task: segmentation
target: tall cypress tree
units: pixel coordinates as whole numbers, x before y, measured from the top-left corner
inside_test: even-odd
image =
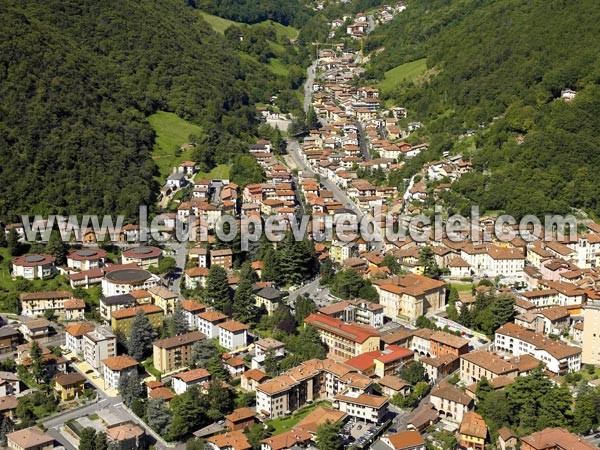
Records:
[[[210,268],[207,280],[205,294],[205,300],[212,306],[227,314],[231,313],[231,301],[226,270],[221,267],[222,266],[214,265]]]

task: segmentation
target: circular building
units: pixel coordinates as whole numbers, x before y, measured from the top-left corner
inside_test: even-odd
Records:
[[[87,270],[96,269],[104,266],[106,255],[106,251],[95,248],[86,248],[82,249],[76,250],[67,255],[67,267],[83,271]]]
[[[141,246],[139,247],[134,247],[124,251],[122,255],[122,264],[135,263],[140,267],[146,269],[151,266],[157,267],[164,252],[159,248],[151,246]]]
[[[152,287],[160,285],[160,278],[144,269],[138,268],[124,268],[106,272],[102,281],[102,287],[103,295],[107,297],[117,295],[127,294],[135,290],[146,290]]]
[[[12,260],[12,277],[18,277],[20,276],[26,279],[34,279],[50,277],[56,273],[55,259],[53,256],[45,254],[27,254],[22,256],[17,257]]]

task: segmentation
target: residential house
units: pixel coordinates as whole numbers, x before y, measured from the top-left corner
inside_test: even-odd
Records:
[[[47,278],[53,276],[57,271],[55,264],[56,259],[52,256],[44,254],[27,254],[12,259],[12,278],[22,277],[29,280]]]
[[[111,316],[111,328],[116,333],[121,333],[125,336],[129,336],[131,329],[131,325],[135,319],[136,315],[140,312],[147,317],[154,329],[162,329],[164,313],[163,309],[155,305],[148,304],[135,307],[118,310],[113,312]]]
[[[45,291],[47,292],[20,293],[19,298],[22,310],[22,315],[32,317],[41,316],[47,311],[54,311],[57,315],[64,316],[65,301],[73,298],[73,293],[66,291]]]
[[[518,436],[515,432],[510,429],[506,427],[501,427],[503,428],[498,429],[498,433],[497,446],[500,450],[512,450],[516,449],[519,441]]]
[[[475,412],[468,412],[463,415],[460,427],[460,439],[459,443],[461,447],[476,450],[484,450],[488,435],[488,428],[486,423],[482,416]]]
[[[200,330],[187,333],[159,340],[153,342],[153,359],[155,368],[162,373],[167,373],[185,366],[190,362],[192,347],[195,343],[207,338]]]
[[[359,420],[364,420],[373,423],[379,422],[387,412],[389,401],[387,397],[375,396],[376,395],[362,393],[358,394],[339,394],[334,396],[333,407]]]
[[[127,374],[137,370],[138,362],[128,355],[120,355],[118,356],[110,357],[102,361],[103,369],[103,377],[107,387],[115,389],[118,389],[120,377],[125,374]]]
[[[260,309],[264,308],[268,314],[268,315],[272,315],[277,308],[281,302],[282,296],[282,292],[278,289],[272,286],[260,287],[259,285],[255,285],[254,292],[253,296],[254,296],[256,306]]]
[[[240,385],[242,389],[247,391],[254,392],[256,391],[257,386],[264,382],[269,378],[267,374],[261,370],[255,368],[245,371],[241,376],[241,383]]]
[[[148,446],[145,437],[145,432],[139,425],[130,422],[122,424],[107,427],[106,433],[109,443],[113,443],[118,450],[145,450]]]
[[[551,339],[520,326],[513,323],[507,323],[496,330],[495,334],[494,345],[497,351],[504,352],[517,357],[528,354],[541,361],[546,365],[547,370],[559,375],[577,371],[581,369],[581,348],[568,345]]]
[[[202,368],[198,368],[194,369],[181,372],[176,374],[171,377],[173,381],[173,388],[176,394],[181,395],[190,387],[197,384],[201,384],[210,381],[211,375],[206,369]]]
[[[129,293],[125,294],[103,297],[100,300],[100,315],[103,320],[110,321],[112,313],[118,310],[131,307],[136,305],[136,300],[132,294]]]
[[[67,267],[75,270],[84,271],[96,269],[103,267],[105,263],[106,255],[107,254],[105,250],[98,248],[85,248],[70,252],[67,256]]]
[[[199,287],[205,287],[209,272],[208,268],[199,266],[187,269],[185,269],[184,274],[185,286],[190,289],[195,289]]]
[[[9,326],[5,326],[0,328],[0,354],[4,354],[14,352],[19,342],[20,333],[17,330]]]
[[[433,406],[438,412],[440,416],[455,422],[461,423],[465,414],[473,408],[473,399],[471,398],[457,387],[446,382],[442,382],[433,388],[430,395],[430,401]]]
[[[175,309],[175,304],[178,299],[178,294],[177,294],[163,286],[155,286],[148,289],[152,299],[153,304],[159,307],[164,311],[165,315],[169,315],[173,313]]]
[[[88,333],[94,330],[95,328],[94,324],[84,322],[82,323],[78,323],[67,326],[65,330],[66,344],[66,348],[70,351],[76,354],[83,354],[83,336]]]
[[[17,450],[49,450],[55,448],[54,442],[54,438],[40,429],[39,427],[35,426],[8,433],[6,436],[8,449]]]
[[[422,357],[418,360],[424,368],[428,379],[431,383],[435,383],[441,379],[446,377],[460,368],[460,359],[456,355],[449,354],[437,357]]]
[[[3,371],[0,371],[0,397],[12,395],[17,395],[21,393],[20,386],[20,381],[18,375],[15,373]]]
[[[137,247],[134,247],[122,252],[122,264],[135,263],[139,268],[147,269],[151,266],[158,267],[163,255],[163,251],[159,248],[151,246],[141,246]]]
[[[245,434],[239,431],[232,431],[212,436],[206,439],[206,450],[249,450],[252,448]]]
[[[469,341],[467,339],[442,331],[435,331],[430,338],[430,350],[431,356],[437,356],[452,355],[457,357],[468,352]]]
[[[185,317],[188,325],[188,329],[195,329],[197,326],[197,315],[205,311],[206,311],[206,306],[200,303],[193,300],[184,300],[180,302],[182,308],[183,314]]]
[[[546,429],[536,432],[521,439],[521,450],[587,450],[598,449],[593,444],[563,428],[546,428]]]
[[[82,375],[78,373],[70,373],[68,374],[58,374],[54,379],[54,391],[57,398],[61,401],[65,401],[76,398],[83,394],[83,391],[86,378]]]
[[[196,262],[198,267],[208,268],[210,262],[209,249],[205,246],[197,246],[190,249],[188,254],[191,262]]]
[[[386,375],[377,381],[381,389],[383,395],[391,398],[399,394],[405,397],[410,393],[411,389],[411,385],[399,377],[394,375]]]
[[[84,356],[84,360],[93,368],[100,371],[104,359],[116,356],[117,352],[117,340],[116,335],[111,332],[111,330],[105,327],[97,327],[97,328],[84,334],[82,341],[82,352]]]
[[[310,444],[314,437],[309,433],[300,429],[293,429],[288,431],[275,435],[265,439],[261,440],[261,450],[283,450],[305,448]]]
[[[328,305],[319,309],[320,313],[342,320],[348,323],[353,322],[370,326],[377,328],[383,326],[384,318],[384,306],[362,299],[354,299],[342,301]]]
[[[230,318],[230,317],[216,310],[208,310],[197,315],[197,326],[198,330],[204,334],[208,339],[215,339],[219,337],[220,328],[217,326]]]
[[[48,320],[44,319],[34,319],[23,322],[19,327],[19,330],[25,339],[27,341],[38,340],[42,340],[47,339],[50,333],[51,324]]]
[[[246,368],[244,360],[240,357],[234,356],[235,357],[230,357],[224,360],[223,364],[225,368],[233,379],[241,375],[245,372]]]
[[[381,438],[382,442],[394,450],[425,450],[426,448],[425,442],[419,431],[411,430],[388,435]]]
[[[225,416],[226,424],[230,431],[243,431],[252,427],[256,423],[256,419],[255,414],[249,407],[245,407],[235,409],[231,414]]]
[[[247,344],[247,334],[249,326],[234,320],[228,320],[230,321],[223,322],[217,325],[219,329],[219,341],[220,345],[229,350],[236,350],[245,347]]]
[[[232,269],[233,258],[233,254],[232,250],[228,248],[229,249],[211,250],[210,257],[211,265],[217,265],[223,268],[228,271]]]

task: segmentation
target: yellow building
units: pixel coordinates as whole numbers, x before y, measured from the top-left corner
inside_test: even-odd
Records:
[[[482,416],[474,412],[466,412],[463,417],[460,428],[460,447],[477,450],[484,450],[488,432],[488,429],[485,421]]]
[[[314,326],[318,331],[322,340],[328,347],[330,356],[334,359],[339,360],[346,360],[367,352],[379,350],[380,340],[378,332],[370,326],[353,323],[348,324],[338,319],[318,313],[313,313],[305,319],[305,323]]]
[[[116,333],[121,333],[126,336],[130,335],[131,325],[135,318],[136,314],[140,311],[148,318],[152,326],[156,329],[162,329],[164,313],[163,309],[155,305],[144,305],[136,307],[113,311],[111,315],[111,328]]]
[[[587,364],[592,364],[596,365],[600,364],[600,333],[597,332],[600,328],[600,300],[596,299],[588,299],[584,310],[583,338],[582,363]]]
[[[175,304],[178,298],[178,295],[163,286],[155,286],[148,289],[148,293],[149,292],[152,298],[152,303],[157,306],[158,306],[163,310],[165,314],[172,314],[175,309]]]
[[[155,368],[162,373],[170,372],[176,369],[186,366],[190,361],[192,346],[197,342],[206,338],[204,334],[198,331],[194,331],[180,335],[158,340],[153,343],[153,359]]]
[[[85,380],[84,376],[78,373],[71,373],[67,374],[58,374],[55,379],[54,390],[56,397],[61,401],[67,401],[76,398],[83,393]]]

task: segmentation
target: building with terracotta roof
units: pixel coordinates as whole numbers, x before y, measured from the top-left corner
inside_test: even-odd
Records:
[[[137,370],[138,362],[128,355],[121,355],[108,358],[102,361],[103,369],[103,374],[104,380],[107,386],[118,390],[119,380],[122,375]]]
[[[295,448],[301,448],[307,446],[312,440],[313,436],[309,433],[300,429],[295,429],[276,435],[272,436],[261,441],[261,450],[285,450]]]
[[[150,246],[142,246],[138,247],[134,247],[122,252],[122,264],[135,263],[141,268],[146,269],[151,266],[158,267],[163,255],[163,251],[159,248]]]
[[[21,277],[30,280],[48,278],[55,274],[57,270],[55,264],[56,258],[50,255],[44,254],[27,254],[12,259],[12,278]]]
[[[330,356],[335,359],[340,360],[346,360],[367,352],[378,350],[380,341],[378,332],[373,328],[369,326],[356,324],[347,324],[340,320],[322,314],[314,313],[309,316],[305,319],[305,323],[314,326],[318,331],[322,341],[328,347]]]
[[[497,446],[500,450],[512,450],[517,448],[518,442],[518,436],[515,432],[510,429],[506,427],[501,427],[503,428],[498,429],[498,433]]]
[[[374,423],[380,421],[387,412],[389,402],[387,397],[377,396],[370,394],[362,393],[358,394],[339,394],[333,397],[333,407],[359,420],[363,420]]]
[[[68,300],[74,298],[72,292],[62,291],[50,291],[27,293],[20,293],[19,298],[22,310],[22,315],[32,317],[43,315],[47,311],[53,311],[58,315],[64,315],[65,302]]]
[[[229,350],[236,350],[247,346],[247,334],[249,326],[235,320],[230,320],[218,324],[219,332],[219,341],[220,345]]]
[[[164,401],[168,405],[171,399],[175,398],[175,394],[168,388],[164,386],[160,386],[153,389],[150,389],[148,393],[148,397],[154,399],[159,399]]]
[[[412,430],[384,436],[380,440],[394,450],[425,450],[426,447],[424,439],[418,431]]]
[[[173,381],[173,388],[176,394],[182,394],[190,387],[197,384],[201,384],[210,381],[211,374],[204,368],[198,368],[182,372],[176,374],[171,377]]]
[[[394,320],[403,320],[414,323],[418,317],[441,309],[445,304],[445,294],[446,288],[444,282],[416,274],[411,273],[401,278],[398,277],[373,283],[380,296],[380,304],[384,306],[384,315]]]
[[[418,360],[424,368],[428,379],[431,383],[435,383],[441,379],[444,378],[460,368],[460,360],[457,356],[450,354],[436,357],[422,357]]]
[[[430,350],[431,356],[441,356],[449,354],[457,357],[468,352],[468,347],[469,343],[467,339],[442,331],[435,331],[430,338]]]
[[[135,319],[136,315],[140,312],[149,320],[154,329],[158,329],[162,328],[163,324],[164,313],[163,309],[155,305],[149,304],[130,308],[122,309],[112,312],[111,317],[111,327],[114,332],[123,334],[125,336],[129,336],[131,329],[131,325]]]
[[[256,391],[257,386],[264,382],[269,378],[266,373],[259,369],[254,368],[244,372],[241,376],[241,388],[247,391],[254,392]]]
[[[230,431],[242,431],[246,429],[250,428],[256,423],[256,419],[255,414],[249,407],[245,407],[235,409],[231,414],[225,416],[226,424]]]
[[[83,336],[88,333],[94,330],[95,326],[91,323],[81,322],[83,323],[77,323],[67,326],[65,330],[66,344],[67,349],[76,354],[83,354]]]
[[[494,345],[497,351],[502,352],[518,357],[526,354],[530,355],[543,362],[546,366],[547,370],[559,375],[577,371],[581,369],[581,348],[568,345],[564,343],[550,339],[541,334],[532,331],[513,323],[507,323],[496,330],[495,334]]]
[[[18,331],[11,327],[7,326],[2,326],[4,327],[0,327],[0,354],[14,352],[19,343],[20,335]]]
[[[362,299],[351,299],[342,301],[328,305],[319,309],[319,313],[342,320],[347,323],[357,323],[371,326],[375,328],[379,328],[383,325],[384,309],[382,305]]]
[[[175,304],[178,299],[178,294],[177,294],[163,286],[159,285],[157,286],[149,287],[148,291],[151,295],[153,304],[160,307],[164,311],[166,315],[172,314],[175,309]]]
[[[229,373],[232,378],[235,378],[241,375],[245,372],[246,368],[244,360],[242,358],[235,356],[225,359],[223,363],[225,368]]]
[[[180,303],[185,317],[188,324],[188,329],[195,329],[197,326],[197,320],[196,315],[206,311],[206,307],[205,305],[194,300],[182,300]]]
[[[207,338],[201,331],[196,331],[158,340],[153,342],[153,359],[155,368],[162,373],[170,372],[185,366],[190,362],[192,346],[196,343]]]
[[[460,425],[460,445],[464,448],[479,450],[484,450],[488,435],[488,428],[486,423],[482,416],[475,412],[466,412],[464,415]]]
[[[20,324],[19,329],[25,340],[29,341],[47,338],[49,336],[51,325],[49,321],[43,318],[39,318],[25,321]]]
[[[54,448],[54,438],[48,434],[43,432],[38,426],[30,427],[6,434],[8,448],[16,450],[48,450]]]
[[[333,409],[332,408],[318,407],[297,423],[294,427],[294,429],[302,430],[307,432],[314,436],[317,432],[319,426],[328,423],[334,424],[338,422],[343,421],[347,418],[347,414],[345,412]]]
[[[147,447],[144,430],[136,424],[132,423],[126,423],[124,424],[108,427],[106,432],[108,441],[116,444],[119,450],[145,450]]]
[[[433,388],[430,395],[430,401],[432,405],[438,412],[440,416],[452,421],[460,423],[466,413],[472,409],[474,403],[472,398],[455,386],[446,382],[442,382]]]
[[[483,376],[489,381],[502,376],[506,376],[514,379],[518,374],[518,367],[514,362],[505,359],[493,353],[486,351],[475,351],[460,356],[460,380],[467,384],[477,383]]]
[[[411,385],[407,382],[401,378],[395,375],[386,375],[377,381],[381,389],[382,394],[389,397],[393,397],[399,394],[403,396],[407,396],[411,390]]]
[[[231,270],[233,261],[233,253],[231,249],[227,248],[228,249],[212,250],[210,256],[211,266],[216,265],[220,266],[227,271]]]
[[[414,352],[406,348],[394,345],[390,345],[383,350],[377,350],[361,354],[345,361],[345,364],[355,368],[360,372],[368,376],[383,377],[397,372],[399,367],[404,364],[413,360]]]
[[[521,450],[588,450],[597,449],[597,447],[578,436],[569,432],[563,428],[547,428],[543,430],[521,438]]]
[[[214,450],[249,450],[252,448],[247,439],[245,434],[239,431],[231,431],[223,434],[216,435],[208,438],[206,444],[207,449]]]
[[[205,334],[208,339],[215,339],[219,337],[220,327],[219,329],[218,325],[228,320],[230,316],[213,309],[211,309],[196,315],[197,325],[198,330]]]
[[[67,267],[80,271],[92,270],[100,268],[104,266],[107,253],[105,250],[98,248],[84,248],[70,252],[67,256]]]
[[[16,419],[16,410],[18,406],[19,402],[17,397],[12,395],[7,396],[0,396],[0,415],[7,417],[12,420]]]

